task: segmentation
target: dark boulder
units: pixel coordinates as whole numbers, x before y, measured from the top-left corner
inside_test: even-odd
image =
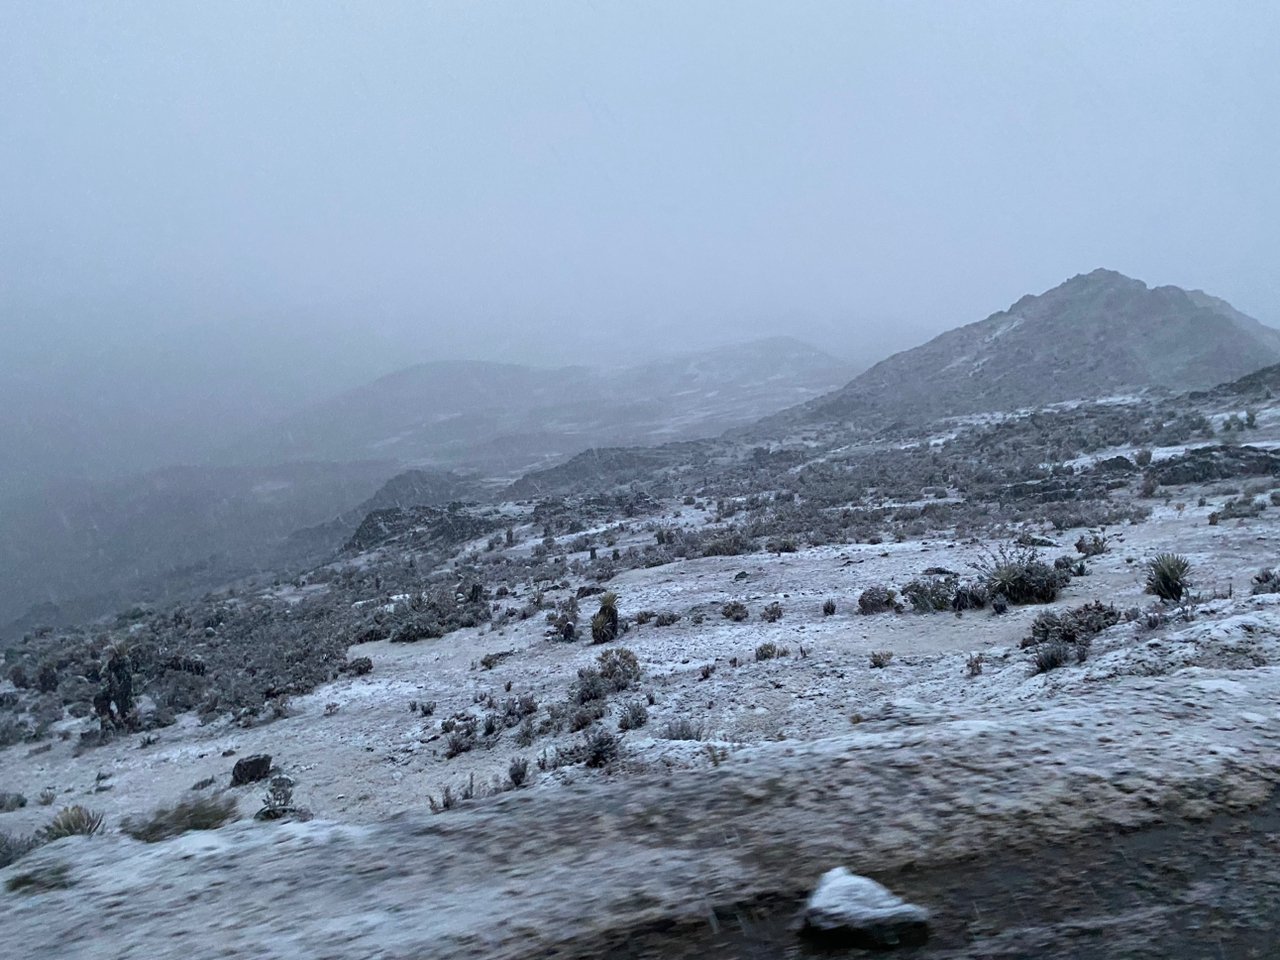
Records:
[[[231,787],[240,786],[265,779],[270,773],[272,759],[270,755],[259,754],[243,758],[237,761],[232,770]]]

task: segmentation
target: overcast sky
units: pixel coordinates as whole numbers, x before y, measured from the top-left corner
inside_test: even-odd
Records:
[[[578,360],[584,348],[641,353],[772,332],[792,332],[867,363],[1101,265],[1156,283],[1206,288],[1266,322],[1280,323],[1280,7],[1272,2],[746,2],[596,3],[30,2],[0,4],[0,378],[99,403],[116,385],[141,408],[194,395],[226,412],[314,395],[417,360],[459,356]]]

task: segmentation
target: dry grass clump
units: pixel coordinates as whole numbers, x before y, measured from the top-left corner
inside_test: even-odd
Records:
[[[234,818],[236,811],[236,802],[234,797],[228,795],[203,797],[181,800],[171,807],[158,807],[147,819],[126,819],[121,826],[122,831],[134,839],[149,843],[153,843],[196,830],[209,830],[219,828]]]

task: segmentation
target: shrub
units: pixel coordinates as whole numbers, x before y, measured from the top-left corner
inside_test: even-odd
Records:
[[[721,612],[724,617],[734,622],[742,622],[748,619],[749,612],[745,604],[737,601],[732,601],[725,604]]]
[[[1251,593],[1255,595],[1264,594],[1280,593],[1280,573],[1272,569],[1263,569],[1253,577]]]
[[[1059,592],[1070,579],[1070,572],[1057,569],[1046,563],[1036,549],[1011,546],[1003,546],[973,566],[983,578],[983,584],[989,595],[1003,597],[1011,604],[1049,603],[1055,600]]]
[[[310,819],[310,814],[294,805],[293,791],[294,780],[286,775],[279,775],[272,778],[267,791],[263,798],[263,805],[254,815],[254,819],[264,821],[275,821],[287,817],[301,815],[302,819]]]
[[[898,602],[895,591],[882,585],[877,584],[869,587],[861,593],[858,600],[859,612],[865,615],[875,614],[893,611],[900,612],[904,609],[902,604]]]
[[[788,656],[789,652],[788,648],[779,646],[773,642],[769,641],[761,644],[755,649],[755,658],[757,662]]]
[[[518,789],[526,782],[528,775],[528,761],[524,757],[513,758],[509,765],[508,772],[508,781],[513,789]]]
[[[984,655],[980,652],[968,656],[966,663],[966,673],[968,677],[972,678],[982,674],[984,665]]]
[[[666,611],[658,614],[655,620],[655,626],[662,627],[673,625],[681,619],[681,615],[674,612]]]
[[[1066,664],[1069,658],[1069,648],[1067,644],[1061,643],[1050,643],[1040,646],[1037,651],[1033,662],[1034,674],[1041,674],[1060,667]]]
[[[613,762],[618,758],[620,751],[619,740],[615,735],[603,730],[599,730],[594,733],[588,735],[583,745],[585,754],[584,761],[585,765],[592,768],[597,768],[605,766]]]
[[[833,599],[829,599],[824,602],[822,609],[823,616],[833,616],[836,612],[836,604]]]
[[[1153,594],[1163,600],[1173,602],[1180,601],[1191,586],[1189,576],[1192,566],[1186,557],[1162,552],[1147,562],[1146,592]]]
[[[783,609],[780,603],[776,601],[765,607],[761,613],[761,619],[768,623],[776,622],[782,618],[783,614]]]
[[[612,592],[607,592],[601,595],[599,609],[591,621],[593,642],[598,644],[614,641],[619,633],[619,616],[617,606],[617,595]]]
[[[362,676],[371,672],[373,668],[373,664],[371,658],[363,656],[352,659],[343,666],[342,671],[355,676]]]
[[[234,797],[225,795],[205,797],[180,801],[172,807],[158,807],[147,819],[138,821],[127,819],[121,825],[122,831],[134,839],[150,843],[159,841],[191,831],[217,829],[235,817],[236,802]]]
[[[954,578],[913,579],[902,588],[902,595],[911,603],[913,611],[917,613],[927,613],[950,609],[957,589]]]
[[[5,831],[0,831],[0,868],[6,867],[40,845],[40,839],[36,837],[19,836]]]
[[[603,700],[594,700],[589,703],[576,708],[569,718],[569,725],[571,732],[578,732],[584,730],[597,720],[604,716],[605,704]]]
[[[1033,622],[1030,634],[1020,642],[1022,648],[1045,645],[1061,645],[1074,649],[1079,662],[1084,662],[1093,637],[1122,619],[1122,614],[1112,606],[1105,606],[1099,602],[1093,602],[1060,614],[1045,612],[1038,615]]]
[[[697,724],[686,718],[680,718],[668,722],[664,727],[661,735],[663,739],[685,741],[700,741],[705,739],[705,729],[701,724]]]
[[[1109,545],[1107,537],[1103,534],[1095,532],[1090,532],[1079,537],[1075,544],[1076,551],[1086,557],[1100,556],[1107,551]]]
[[[951,602],[951,608],[957,612],[970,609],[982,609],[988,601],[987,590],[980,584],[966,584],[957,587]]]
[[[61,810],[54,818],[38,835],[42,841],[49,842],[69,836],[78,835],[90,836],[96,833],[103,825],[103,815],[79,805],[72,805]]]
[[[638,700],[628,701],[623,707],[618,722],[619,731],[627,731],[641,728],[648,723],[648,712],[644,703]]]
[[[15,811],[27,805],[27,800],[25,796],[19,793],[11,792],[0,792],[0,813]]]
[[[887,667],[892,660],[894,655],[889,651],[878,651],[870,653],[870,666],[873,668],[882,668]]]
[[[577,678],[571,690],[571,697],[573,702],[580,705],[597,700],[605,700],[612,687],[596,667],[587,667],[579,669]]]
[[[475,727],[473,722],[456,728],[450,733],[446,742],[446,749],[445,754],[446,758],[451,759],[474,749],[476,744]]]
[[[641,675],[641,669],[634,652],[626,648],[620,648],[602,652],[598,658],[598,673],[608,684],[614,693],[628,689],[638,681]]]

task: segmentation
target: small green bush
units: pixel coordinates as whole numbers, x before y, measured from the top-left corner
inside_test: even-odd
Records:
[[[759,645],[755,651],[755,659],[759,662],[787,656],[789,655],[789,649],[778,645],[771,641]]]

